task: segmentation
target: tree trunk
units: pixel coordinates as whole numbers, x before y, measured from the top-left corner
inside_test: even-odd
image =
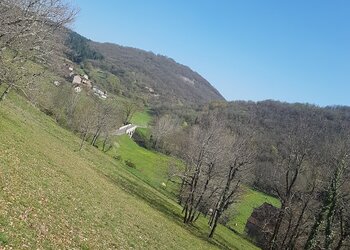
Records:
[[[220,216],[219,212],[217,210],[215,217],[213,221],[212,226],[210,233],[208,237],[211,238],[213,237],[215,230],[217,226],[218,220]]]
[[[208,219],[208,224],[211,228],[212,226],[215,215],[216,211],[213,211],[211,215],[210,216],[209,221]]]
[[[183,222],[186,223],[188,215],[188,207],[189,206],[185,205],[183,211],[183,213],[185,213]]]
[[[101,128],[102,127],[98,127],[97,131],[96,132],[93,137],[91,144],[93,146],[95,146],[98,138],[100,134]]]
[[[178,196],[178,204],[181,205],[182,205],[182,197],[181,195],[183,191],[185,185],[185,181],[183,177],[181,180],[181,184]]]
[[[106,149],[107,142],[109,138],[109,134],[107,133],[103,142],[103,149],[102,147],[103,152],[106,152],[110,150],[112,146],[110,144],[107,150]]]
[[[343,212],[341,209],[340,214],[340,226],[339,224],[340,230],[340,237],[337,244],[335,248],[335,250],[340,250],[342,248],[344,240],[349,236],[349,232],[344,232],[344,228],[342,227],[344,227],[343,223],[344,225],[343,218]]]
[[[86,139],[87,133],[86,131],[83,135],[80,146],[79,151],[81,151],[83,147],[83,145]]]
[[[332,243],[334,239],[334,236],[332,232],[332,227],[335,207],[337,202],[336,195],[337,194],[333,194],[332,204],[331,205],[326,216],[325,236],[325,244],[324,246],[326,250],[329,250]]]
[[[293,214],[291,214],[293,213],[289,214],[288,226],[286,232],[284,234],[283,240],[281,246],[282,249],[285,249],[285,244],[288,237],[291,229],[292,227],[293,218]]]
[[[191,190],[191,191],[185,203],[186,209],[185,217],[184,222],[185,224],[191,223],[191,217],[193,220],[192,212],[193,214],[196,210],[194,209],[195,193],[197,185],[200,172],[200,168],[197,166],[196,170],[190,184]]]
[[[344,240],[348,237],[345,235],[341,235],[341,236],[338,242],[336,247],[333,249],[337,250],[341,250],[341,249],[343,245]]]
[[[200,213],[199,211],[193,221],[194,222],[196,222],[198,219],[200,215]]]
[[[327,191],[327,196],[324,201],[322,205],[321,210],[318,215],[312,228],[304,248],[307,250],[315,248],[316,240],[320,225],[326,220],[325,237],[326,237],[325,242],[325,248],[328,249],[333,240],[331,233],[331,221],[334,214],[334,210],[337,204],[337,193],[339,186],[339,181],[343,173],[344,169],[344,165],[339,165],[336,170],[332,179],[329,187]]]
[[[284,211],[286,206],[284,205],[286,204],[282,204],[281,209],[279,213],[277,221],[274,229],[273,234],[269,242],[269,250],[275,249],[276,239],[277,241],[277,236],[279,232],[279,230],[285,215],[285,211]]]
[[[5,90],[1,95],[0,98],[0,102],[4,100],[11,89],[13,85],[11,84],[9,84]]]
[[[307,207],[310,200],[308,200],[304,205],[302,210],[300,214],[297,222],[294,228],[290,237],[290,239],[287,245],[287,249],[294,249],[294,248],[296,241],[297,233],[299,229],[300,226]]]

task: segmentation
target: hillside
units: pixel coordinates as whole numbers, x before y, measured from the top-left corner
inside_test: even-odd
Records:
[[[131,96],[146,96],[151,103],[160,103],[165,100],[169,103],[176,104],[200,104],[216,100],[225,100],[222,96],[210,83],[197,73],[193,71],[188,67],[180,64],[165,56],[159,55],[139,49],[117,45],[110,43],[99,43],[91,41],[74,32],[71,32],[67,41],[67,45],[71,50],[69,57],[77,63],[83,63],[88,61],[95,67],[111,73],[118,78],[118,82],[124,90],[124,95]]]
[[[177,204],[126,171],[124,165],[91,146],[82,151],[78,153],[79,138],[58,126],[53,120],[36,109],[15,94],[0,105],[0,182],[1,186],[0,199],[0,248],[5,249],[61,248],[100,249],[208,249],[222,248],[239,249],[256,249],[253,245],[223,227],[218,228],[217,236],[211,241],[205,240],[207,231],[205,220],[199,220],[195,228],[184,226],[181,222],[180,209]]]
[[[298,103],[287,103],[270,100],[267,100],[259,102],[245,101],[220,102],[211,104],[203,107],[203,110],[209,109],[220,113],[233,131],[242,128],[247,129],[251,134],[255,134],[257,144],[258,154],[255,160],[254,169],[254,186],[260,190],[263,190],[268,193],[273,193],[273,188],[271,182],[271,174],[270,170],[275,168],[276,162],[274,155],[274,148],[282,143],[286,132],[291,130],[298,122],[306,126],[313,127],[313,132],[318,131],[319,135],[316,139],[318,145],[325,145],[329,138],[336,138],[341,133],[342,129],[347,129],[350,125],[350,108],[345,106],[336,106],[320,107],[315,105]],[[305,133],[305,136],[309,136],[312,132]]]

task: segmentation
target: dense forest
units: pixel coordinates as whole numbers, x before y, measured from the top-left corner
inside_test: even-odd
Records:
[[[102,60],[103,56],[98,52],[97,51],[92,49],[89,45],[89,40],[86,38],[73,31],[69,30],[67,30],[67,36],[65,42],[65,44],[68,48],[67,52],[67,57],[74,62],[78,63],[78,64],[83,62],[89,59],[96,60]]]

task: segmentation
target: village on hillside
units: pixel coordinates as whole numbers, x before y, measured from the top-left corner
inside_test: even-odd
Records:
[[[72,86],[72,87],[76,93],[80,93],[84,88],[87,91],[92,91],[92,93],[102,99],[107,99],[107,91],[103,91],[90,80],[88,75],[86,74],[82,75],[74,72],[74,67],[68,64],[64,64],[69,72],[66,76],[69,81],[71,82]],[[56,80],[53,82],[55,86],[59,86],[61,83]]]

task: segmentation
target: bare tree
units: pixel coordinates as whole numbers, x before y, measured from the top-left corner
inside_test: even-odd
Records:
[[[199,217],[200,209],[211,197],[215,192],[216,189],[213,181],[216,175],[217,165],[221,164],[223,148],[222,141],[223,143],[225,137],[227,137],[224,125],[218,122],[214,116],[210,116],[207,120],[203,120],[201,124],[193,127],[188,133],[186,141],[181,149],[182,153],[181,154],[185,162],[185,171],[183,172],[181,188],[181,204],[183,205],[184,221],[186,223],[191,223]]]
[[[123,101],[121,104],[122,111],[123,115],[123,123],[124,125],[129,124],[135,113],[140,110],[140,108],[138,104],[134,102],[130,101]]]
[[[118,120],[118,115],[116,110],[116,106],[111,103],[104,102],[99,99],[96,99],[95,102],[96,110],[96,114],[94,114],[96,119],[95,134],[94,132],[93,138],[91,142],[91,145],[95,146],[98,139],[102,132],[103,134],[104,132],[105,137],[103,145],[104,150],[111,130],[119,125]]]
[[[315,179],[311,178],[307,180],[303,178],[303,173],[308,169],[312,169],[311,160],[315,146],[317,131],[306,119],[299,117],[291,127],[286,131],[285,136],[275,148],[276,164],[274,174],[272,177],[273,189],[276,195],[279,199],[281,203],[281,207],[277,216],[277,220],[269,243],[269,249],[274,249],[279,248],[288,241],[287,236],[292,237],[290,243],[294,242],[299,235],[301,223],[308,205],[310,205],[307,201],[301,198],[310,197],[315,189]],[[300,207],[304,207],[297,216]],[[293,221],[297,218],[297,222]]]
[[[96,121],[94,116],[96,112],[96,108],[93,102],[89,101],[87,101],[83,103],[82,102],[77,106],[76,111],[74,114],[74,127],[77,132],[80,133],[81,137],[81,141],[79,149],[79,151],[82,150],[84,144],[88,137],[94,130],[96,126]]]
[[[220,218],[223,214],[236,199],[238,194],[241,183],[245,181],[248,175],[249,168],[253,162],[255,155],[255,151],[253,145],[253,135],[242,134],[238,135],[237,134],[232,137],[232,140],[228,141],[226,140],[229,144],[229,145],[224,156],[227,159],[224,165],[220,166],[220,170],[222,175],[222,180],[216,201],[215,207],[209,222],[211,229],[209,236],[210,238],[213,237],[218,222]]]
[[[28,66],[28,61],[41,63],[39,64],[47,66],[54,64],[59,55],[61,50],[63,29],[67,24],[71,23],[76,13],[72,7],[63,0],[1,0],[0,5],[1,12],[0,19],[0,85],[5,85],[5,90],[0,96],[0,101],[3,100],[12,88],[20,89],[24,94],[29,84],[28,77],[30,74],[33,78],[38,73]],[[40,71],[44,70],[41,67]]]
[[[331,174],[328,179],[323,198],[320,203],[319,209],[315,211],[314,222],[310,231],[304,249],[318,249],[319,247],[323,247],[323,249],[341,249],[344,243],[350,234],[349,227],[349,213],[348,206],[350,199],[349,189],[350,187],[348,180],[350,176],[350,152],[349,135],[345,135],[334,142],[328,144],[328,151],[327,160],[324,169]],[[319,245],[323,242],[323,246]]]
[[[172,134],[174,134],[179,128],[179,122],[177,119],[173,118],[169,115],[164,115],[156,118],[152,127],[151,135],[152,137],[153,146],[155,149],[159,149],[164,142],[165,139]]]

